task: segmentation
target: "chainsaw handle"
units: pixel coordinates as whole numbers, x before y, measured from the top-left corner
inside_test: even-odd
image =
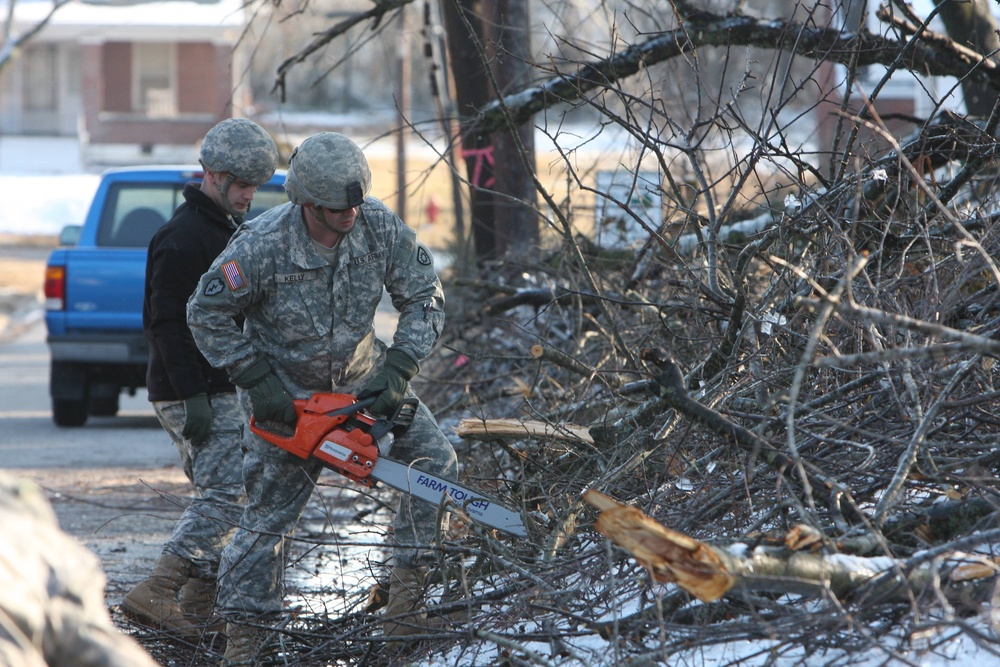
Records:
[[[373,440],[377,441],[383,436],[395,428],[396,423],[404,409],[409,410],[415,413],[418,402],[417,398],[407,397],[402,400],[391,416],[376,419],[369,432]],[[357,400],[353,403],[324,413],[326,417],[333,417],[347,415],[353,415],[373,405],[377,399],[377,394],[363,399]],[[411,416],[409,421],[413,421]]]
[[[255,415],[251,414],[249,425],[252,432],[263,439],[302,458],[307,458],[310,453],[297,442],[301,432],[305,431],[303,416],[307,400],[295,399],[293,403],[296,413],[296,422],[294,426],[281,422],[268,421],[258,422]]]
[[[372,442],[376,442],[388,433],[395,430],[400,435],[411,422],[418,406],[416,397],[405,398],[390,417],[376,418],[363,411],[377,400],[374,396],[359,400],[354,396],[347,394],[318,393],[312,395],[309,400],[297,399],[293,401],[298,419],[292,432],[270,422],[258,423],[253,415],[250,421],[250,429],[259,437],[301,458],[309,458],[322,440],[330,434],[332,429],[357,416]],[[374,457],[378,453],[367,455]],[[334,409],[325,410],[326,406]]]
[[[377,399],[377,394],[361,400],[356,400],[355,402],[325,413],[325,416],[332,417],[346,415],[352,415],[373,405]]]
[[[370,434],[374,441],[378,441],[383,436],[394,429],[399,418],[404,409],[411,410],[414,414],[418,405],[418,399],[411,397],[407,397],[402,400],[394,412],[390,417],[382,418],[378,419],[372,426],[370,430]],[[411,414],[405,426],[408,427],[413,418]]]

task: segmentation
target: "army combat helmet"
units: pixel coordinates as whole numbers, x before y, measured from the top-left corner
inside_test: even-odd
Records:
[[[285,189],[291,202],[297,205],[312,204],[335,210],[342,210],[360,206],[371,189],[371,174],[366,158],[358,145],[344,135],[333,132],[322,132],[306,139],[295,150],[290,158],[285,184]]]
[[[249,119],[241,118],[231,118],[222,121],[209,130],[202,142],[200,152],[200,161],[204,169],[214,172],[227,172],[230,176],[226,185],[226,189],[236,178],[255,185],[266,183],[274,175],[279,157],[275,142],[263,128]]]

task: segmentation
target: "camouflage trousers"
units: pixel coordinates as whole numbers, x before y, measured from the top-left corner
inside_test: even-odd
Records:
[[[209,394],[212,417],[211,429],[206,443],[195,446],[181,435],[186,417],[184,401],[159,401],[152,403],[158,419],[177,447],[185,474],[195,488],[196,494],[179,519],[163,551],[186,559],[195,564],[197,575],[202,578],[212,579],[216,578],[222,550],[234,532],[242,516],[245,494],[242,479],[242,436],[243,416],[236,393]]]
[[[224,551],[220,568],[218,607],[230,619],[247,620],[281,612],[284,591],[285,539],[293,530],[305,508],[323,467],[315,462],[303,460],[255,436],[246,429],[243,473],[248,499],[241,525]],[[416,415],[406,434],[397,439],[392,449],[392,457],[403,462],[417,462],[422,469],[453,480],[457,470],[457,460],[454,450],[428,409],[421,403]],[[437,506],[401,494],[393,525],[392,563],[411,567],[417,563],[434,557],[430,546],[435,543],[437,528]]]

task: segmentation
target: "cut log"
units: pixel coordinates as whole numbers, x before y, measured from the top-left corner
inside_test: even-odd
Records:
[[[571,424],[564,424],[556,425],[534,420],[522,421],[514,419],[463,419],[455,431],[460,437],[485,441],[511,439],[530,437],[545,439],[567,440],[571,441],[580,440],[593,445],[593,439],[587,427]]]
[[[707,545],[685,535],[666,528],[637,509],[623,504],[597,491],[589,490],[584,494],[584,500],[602,510],[594,528],[631,553],[656,581],[663,583],[675,583],[702,601],[709,602],[719,599],[735,584],[735,578],[728,573],[720,557]]]

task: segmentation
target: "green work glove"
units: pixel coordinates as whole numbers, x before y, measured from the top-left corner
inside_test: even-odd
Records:
[[[418,363],[403,351],[393,348],[389,348],[386,353],[385,360],[382,369],[375,375],[362,392],[357,396],[360,401],[374,396],[377,397],[369,410],[376,415],[391,416],[402,402],[408,388],[408,382],[418,373],[419,369]]]
[[[182,436],[190,441],[195,445],[201,445],[207,440],[210,432],[212,415],[207,393],[199,393],[185,400],[185,422],[182,432]]]
[[[263,359],[259,359],[242,372],[230,375],[233,383],[247,391],[252,403],[253,413],[257,421],[271,421],[294,425],[297,417],[292,397],[284,388],[280,380],[273,372],[267,362]]]

